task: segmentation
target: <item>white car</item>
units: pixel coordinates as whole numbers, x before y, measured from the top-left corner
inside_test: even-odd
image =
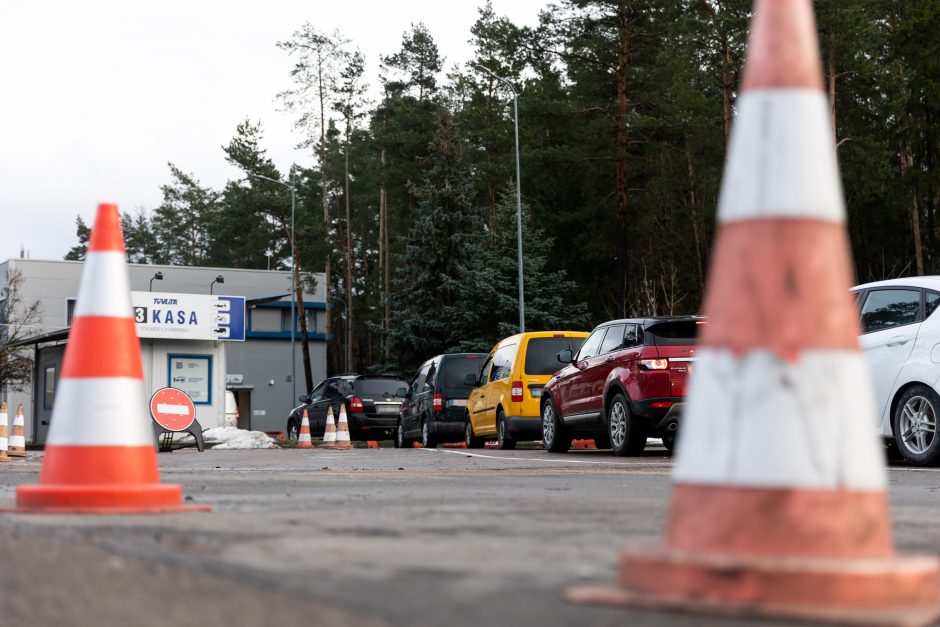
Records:
[[[858,341],[872,368],[874,393],[879,424],[879,433],[887,439],[894,441],[900,454],[911,464],[924,466],[940,464],[940,439],[936,433],[940,411],[940,318],[935,312],[940,304],[940,275],[876,281],[851,288],[858,300],[862,330]]]

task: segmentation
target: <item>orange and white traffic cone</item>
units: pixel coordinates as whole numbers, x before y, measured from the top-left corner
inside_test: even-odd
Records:
[[[0,462],[8,462],[12,461],[8,454],[9,443],[8,432],[8,421],[7,404],[5,400],[0,403]]]
[[[336,435],[336,443],[335,448],[338,450],[347,450],[352,448],[349,431],[347,414],[345,404],[341,405]]]
[[[322,443],[322,448],[332,449],[336,447],[337,438],[336,427],[332,406],[329,406],[328,409],[324,435]]]
[[[878,440],[869,366],[858,349],[858,318],[849,289],[853,282],[841,188],[820,65],[811,0],[756,0],[748,53],[718,208],[719,227],[704,308],[709,323],[704,325],[674,469],[671,510],[662,547],[629,547],[621,554],[619,586],[611,589],[575,589],[567,593],[570,600],[690,611],[858,624],[927,625],[940,615],[940,565],[934,557],[896,555],[889,517],[883,451]]]
[[[8,444],[8,455],[11,457],[18,457],[23,458],[27,457],[25,442],[25,420],[22,402],[18,406],[9,435]]]
[[[309,449],[313,447],[310,430],[310,427],[308,413],[306,409],[304,409],[299,434],[297,447],[303,449]]]
[[[177,485],[161,484],[153,434],[144,391],[142,360],[130,301],[128,273],[118,208],[111,204],[99,205],[88,248],[58,387],[38,485],[24,485],[17,488],[17,512],[135,513],[209,509],[204,506],[183,506],[181,488]]]

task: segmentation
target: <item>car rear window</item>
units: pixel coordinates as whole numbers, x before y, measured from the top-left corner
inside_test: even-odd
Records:
[[[560,370],[563,365],[556,358],[557,354],[562,350],[570,348],[574,354],[579,350],[585,338],[579,337],[549,337],[547,338],[534,338],[529,340],[526,352],[526,356],[524,369],[526,374],[539,375],[550,375]]]
[[[443,360],[442,371],[442,384],[444,388],[453,389],[471,388],[474,386],[466,386],[464,382],[467,374],[473,374],[478,380],[484,359],[483,356],[473,355],[466,356],[460,356],[448,357]]]
[[[356,380],[354,385],[356,394],[368,398],[372,397],[395,396],[396,391],[400,388],[408,388],[409,384],[405,380],[399,379],[382,378],[372,379],[360,379]]]
[[[699,328],[705,321],[689,320],[679,320],[654,323],[645,329],[645,344],[650,345],[696,345]]]

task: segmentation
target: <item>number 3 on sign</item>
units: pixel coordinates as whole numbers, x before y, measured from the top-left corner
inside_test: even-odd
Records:
[[[134,314],[136,323],[145,323],[147,320],[147,307],[134,307]]]

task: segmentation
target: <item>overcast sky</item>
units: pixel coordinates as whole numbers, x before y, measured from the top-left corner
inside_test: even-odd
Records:
[[[275,46],[308,21],[323,31],[339,30],[361,48],[367,59],[369,84],[376,86],[379,56],[397,51],[403,33],[414,22],[424,22],[434,37],[449,68],[470,58],[469,29],[478,16],[476,0],[266,0],[0,0],[0,261],[19,256],[21,244],[33,259],[60,259],[75,242],[75,217],[79,214],[90,224],[97,202],[116,202],[125,211],[156,208],[161,200],[160,185],[169,182],[168,160],[217,189],[238,173],[225,162],[221,147],[233,136],[237,123],[247,117],[262,123],[270,156],[283,173],[293,163],[312,164],[310,156],[293,148],[300,141],[289,114],[280,110],[274,96],[289,87],[290,57]],[[546,0],[493,0],[494,11],[520,24],[534,24]]]

